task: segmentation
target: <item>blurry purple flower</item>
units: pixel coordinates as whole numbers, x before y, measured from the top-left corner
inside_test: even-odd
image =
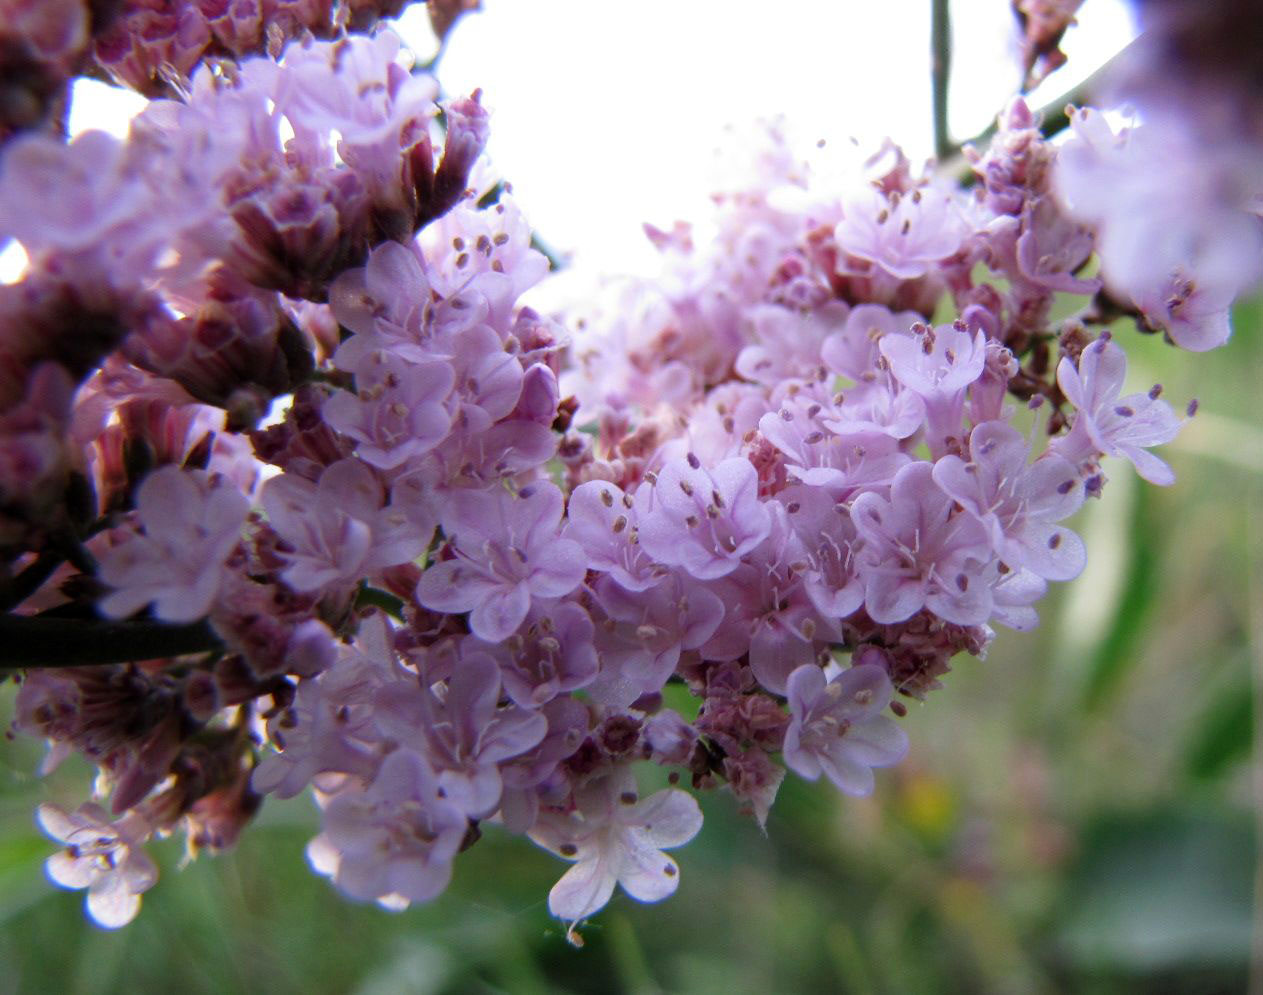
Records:
[[[136,515],[139,528],[100,556],[99,578],[114,589],[99,602],[101,612],[122,619],[153,603],[155,615],[168,622],[190,622],[208,615],[221,586],[225,562],[238,542],[249,507],[247,499],[236,487],[202,473],[167,465],[147,476],[136,492]]]
[[[444,891],[451,877],[453,860],[465,836],[467,822],[461,810],[443,795],[436,776],[423,756],[401,748],[387,756],[372,784],[365,789],[349,788],[330,800],[323,815],[323,834],[308,848],[318,869],[330,875],[341,890],[358,900],[382,902],[390,907],[430,901]]]

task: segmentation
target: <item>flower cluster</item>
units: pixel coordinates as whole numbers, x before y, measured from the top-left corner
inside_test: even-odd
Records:
[[[19,130],[44,127],[68,105],[68,88],[78,74],[103,74],[150,97],[180,92],[200,63],[213,59],[233,60],[257,53],[279,54],[286,40],[307,36],[331,38],[346,30],[368,31],[379,18],[398,16],[409,0],[349,0],[333,5],[325,0],[118,0],[106,4],[87,0],[0,0],[0,140]]]
[[[105,927],[126,923],[157,876],[142,843],[182,824],[194,849],[229,847],[265,797],[313,791],[322,816],[308,859],[347,896],[393,908],[435,899],[486,827],[526,837],[573,863],[549,894],[550,911],[573,926],[605,906],[617,885],[638,901],[660,901],[677,888],[680,867],[662,851],[687,843],[702,827],[694,792],[724,786],[762,825],[787,771],[862,796],[908,749],[902,697],[925,698],[959,652],[984,653],[995,624],[1028,629],[1050,581],[1071,581],[1085,566],[1084,541],[1062,523],[1106,484],[1101,460],[1121,455],[1154,484],[1174,479],[1151,447],[1172,440],[1182,423],[1158,389],[1125,395],[1126,353],[1101,325],[1102,282],[1085,274],[1099,248],[1108,280],[1135,287],[1113,252],[1118,225],[1083,170],[1113,168],[1114,145],[1082,130],[1059,156],[1020,99],[1008,106],[989,150],[971,153],[972,187],[917,169],[892,145],[871,160],[857,189],[841,198],[775,141],[758,177],[717,197],[716,240],[695,245],[687,226],[648,232],[665,254],[661,278],[601,288],[581,313],[547,318],[520,301],[549,270],[510,194],[474,167],[487,133],[477,96],[448,103],[439,137],[433,81],[404,69],[392,34],[292,43],[282,55],[198,70],[184,99],[153,101],[124,143],[90,132],[69,144],[21,136],[0,156],[0,213],[33,261],[0,313],[0,545],[15,633],[48,620],[111,636],[100,658],[24,677],[15,727],[51,741],[50,764],[76,750],[99,764],[110,808],[41,809],[44,828],[67,847],[48,866],[56,883],[89,889],[89,913]],[[1173,306],[1166,328],[1176,343],[1198,349],[1222,337],[1218,310]],[[666,767],[669,787],[643,794],[636,767]],[[1077,318],[1052,320],[1061,299],[1080,299]]]

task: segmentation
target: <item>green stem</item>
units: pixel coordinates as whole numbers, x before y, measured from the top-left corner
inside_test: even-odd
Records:
[[[932,0],[931,43],[931,68],[934,144],[936,157],[941,161],[952,155],[956,148],[951,140],[948,121],[948,94],[951,66],[951,53],[952,45],[949,0]]]

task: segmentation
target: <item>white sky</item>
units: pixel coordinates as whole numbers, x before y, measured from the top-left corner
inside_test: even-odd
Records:
[[[652,256],[640,227],[644,220],[668,227],[673,220],[704,217],[724,128],[782,115],[805,149],[821,138],[836,147],[854,137],[864,150],[875,150],[886,135],[898,141],[915,160],[930,151],[929,0],[887,0],[880,5],[854,0],[640,0],[634,3],[594,0],[484,0],[485,11],[465,16],[453,33],[438,74],[447,93],[460,95],[480,86],[493,115],[489,151],[498,172],[510,180],[529,221],[551,246],[608,270],[641,269]],[[953,5],[954,46],[950,118],[954,137],[968,137],[984,128],[1017,85],[1015,34],[1008,0],[958,0]],[[1123,0],[1089,0],[1065,41],[1070,63],[1030,97],[1033,107],[1048,103],[1095,69],[1134,35]],[[85,81],[76,92],[71,118],[72,134],[93,126],[125,135],[127,120],[144,102],[133,94]],[[400,24],[400,32],[424,58],[434,46],[420,4]],[[25,259],[12,245],[0,254],[0,280],[12,280]]]

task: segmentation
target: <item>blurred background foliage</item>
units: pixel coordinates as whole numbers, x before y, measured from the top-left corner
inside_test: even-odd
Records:
[[[873,799],[842,798],[830,786],[787,779],[764,834],[723,794],[703,798],[707,824],[697,841],[678,852],[683,876],[678,895],[659,906],[641,906],[621,894],[583,932],[584,948],[574,950],[546,909],[546,893],[565,866],[545,852],[493,829],[458,861],[454,886],[434,904],[397,915],[347,902],[307,867],[303,848],[317,826],[311,801],[271,802],[234,852],[188,863],[175,839],[153,848],[164,872],[135,923],[116,934],[96,930],[82,916],[82,894],[60,891],[45,880],[41,864],[53,846],[36,830],[31,812],[44,799],[73,807],[88,791],[87,767],[70,763],[45,780],[35,776],[43,745],[21,739],[0,745],[0,993],[167,992],[541,993],[944,992],[1225,993],[1245,990],[1255,921],[1256,781],[1263,771],[1252,736],[1263,660],[1263,303],[1241,306],[1232,343],[1215,353],[1193,357],[1119,327],[1132,361],[1130,389],[1144,390],[1157,379],[1177,408],[1196,395],[1202,409],[1167,452],[1180,480],[1165,491],[1142,484],[1125,463],[1109,463],[1110,487],[1076,519],[1091,553],[1088,571],[1041,603],[1043,624],[1032,634],[1000,633],[986,661],[959,658],[944,687],[904,720],[913,744],[905,764],[880,774]],[[0,722],[8,723],[14,688],[0,687]]]

